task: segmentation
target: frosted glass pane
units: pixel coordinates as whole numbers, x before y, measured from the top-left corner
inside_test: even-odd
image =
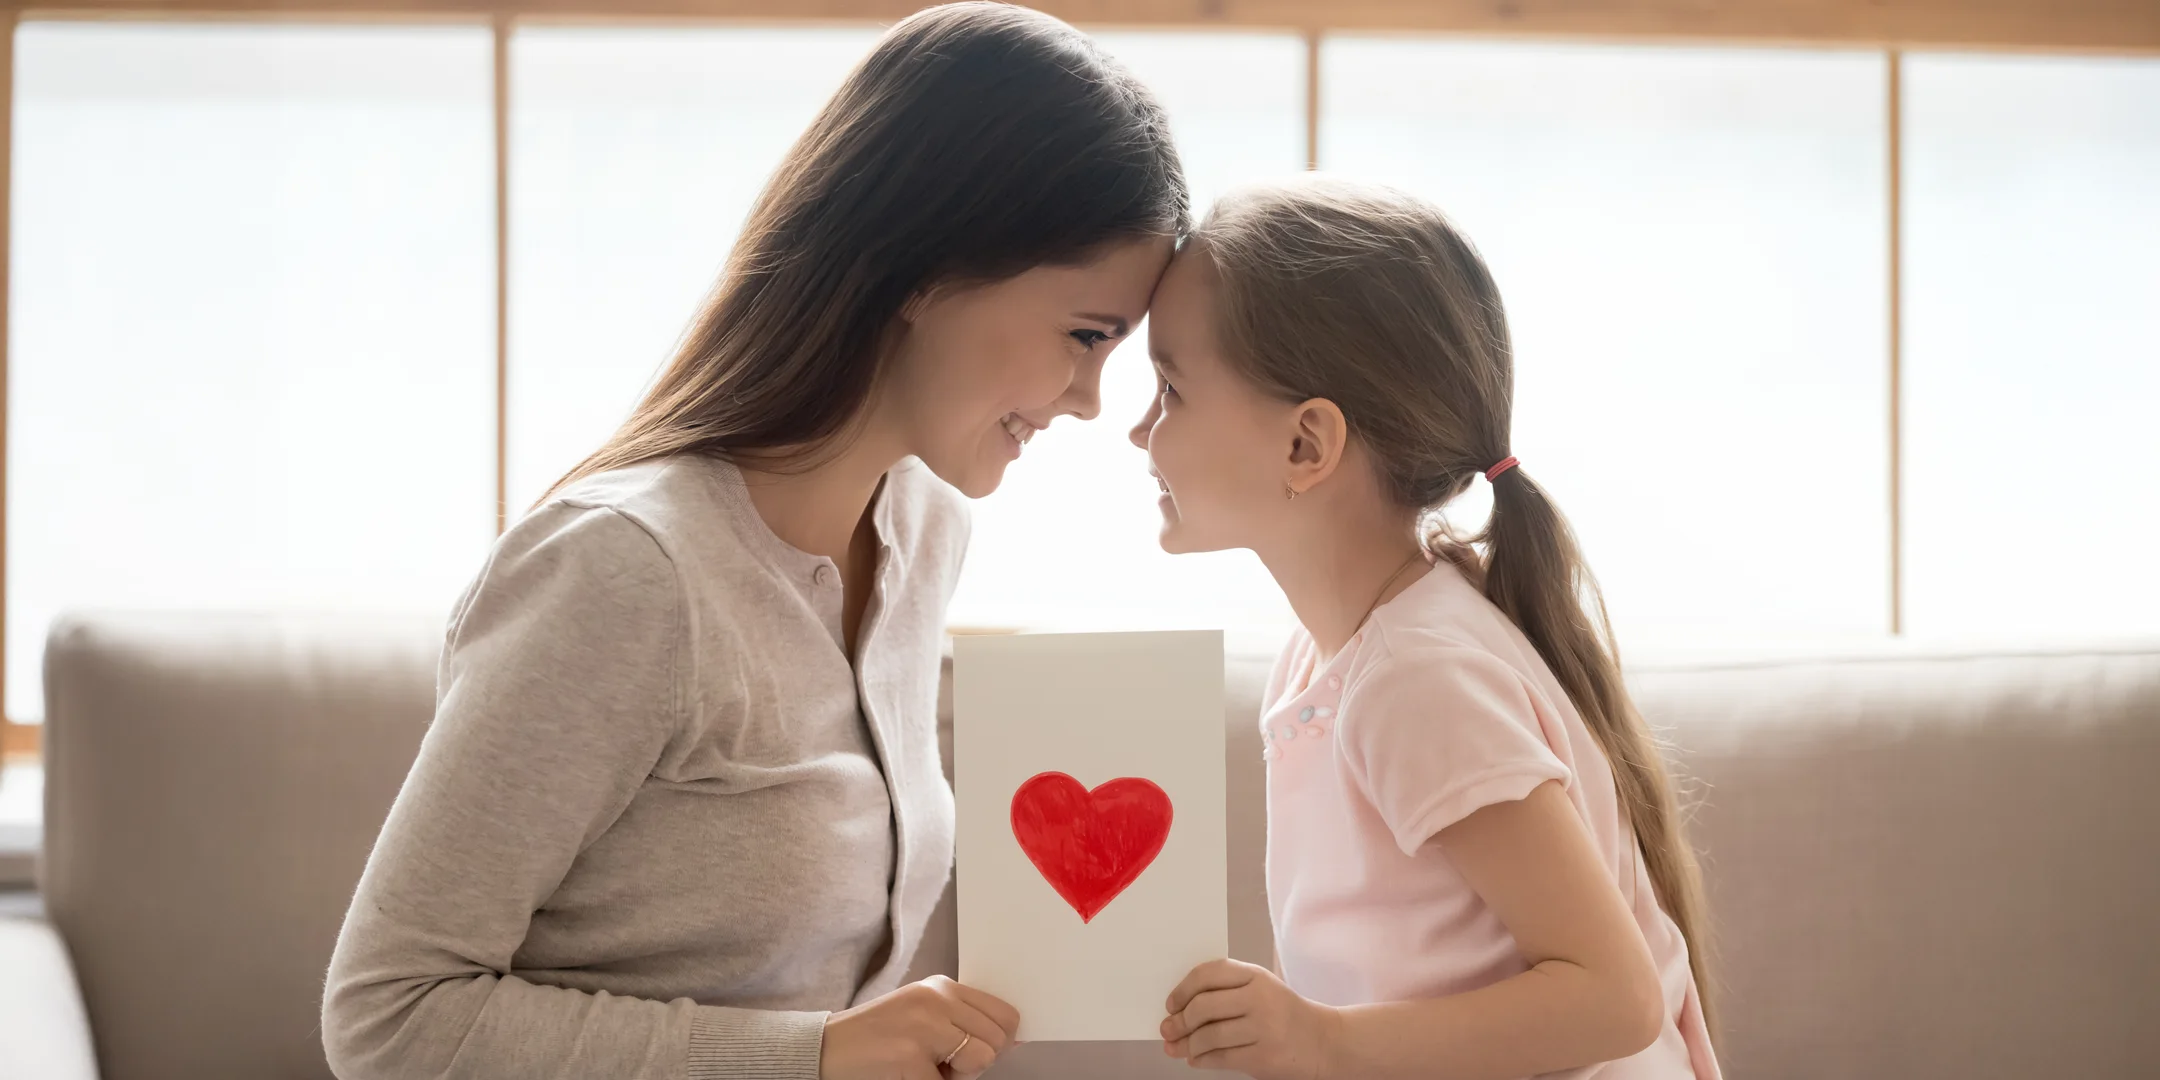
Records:
[[[392,608],[446,611],[492,537],[494,294],[489,39],[485,28],[31,22],[18,30],[14,143],[6,707],[18,719],[42,712],[38,674],[45,629],[56,613],[70,608]]]
[[[2026,637],[2160,632],[2160,362],[2160,60],[1923,56],[1907,57],[1905,135],[1908,625],[1913,633]]]
[[[1160,551],[1156,483],[1147,475],[1145,454],[1128,443],[1125,433],[1146,410],[1155,388],[1144,326],[1113,353],[1103,373],[1103,415],[1091,424],[1064,418],[1032,442],[995,494],[975,504],[975,534],[965,574],[950,611],[955,624],[1069,628],[1220,627],[1236,632],[1239,644],[1273,645],[1294,619],[1258,559],[1244,552],[1171,557]],[[1164,103],[1195,197],[1196,215],[1228,187],[1300,171],[1305,163],[1304,43],[1289,35],[1189,33],[1102,33],[1096,40],[1146,82]]]
[[[1879,634],[1887,628],[1885,72],[1880,54],[1738,49],[1559,46],[1341,37],[1323,48],[1322,168],[1396,184],[1436,201],[1484,251],[1509,306],[1519,377],[1514,449],[1575,522],[1627,642],[1759,642]]]
[[[1195,218],[1202,217],[1213,200],[1235,186],[1304,171],[1306,161],[1305,44],[1301,37],[1286,34],[1169,32],[1102,32],[1090,34],[1102,47],[1146,83],[1166,108],[1192,193]]]
[[[877,29],[605,28],[519,28],[512,42],[509,444],[509,511],[516,516],[619,426],[668,357],[715,279],[758,192],[793,141],[879,35]]]

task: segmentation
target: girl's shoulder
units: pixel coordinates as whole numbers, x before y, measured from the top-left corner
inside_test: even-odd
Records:
[[[1409,587],[1374,612],[1359,642],[1361,666],[1369,669],[1395,657],[1430,650],[1474,650],[1505,656],[1520,636],[1510,621],[1450,563],[1439,561]]]
[[[1463,682],[1491,685],[1519,685],[1531,703],[1545,708],[1553,685],[1546,667],[1533,646],[1509,618],[1447,562],[1442,562],[1374,614],[1343,677],[1348,691],[1362,689],[1372,698],[1383,684],[1424,687],[1424,693]]]

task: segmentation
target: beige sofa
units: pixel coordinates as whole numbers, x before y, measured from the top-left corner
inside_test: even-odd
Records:
[[[2160,643],[2139,647],[1931,654],[1917,652],[1637,667],[1632,679],[1646,712],[1669,731],[1703,799],[1693,830],[1707,863],[1724,1019],[1721,1054],[1733,1078],[2160,1076]],[[48,654],[47,924],[0,923],[0,1075],[59,1079],[326,1077],[316,1024],[321,978],[351,887],[431,713],[435,626],[331,620],[117,617],[69,620],[56,630]],[[1266,659],[1236,656],[1229,663],[1232,949],[1263,963],[1271,950],[1262,889],[1261,765],[1253,718]],[[1181,1075],[1153,1044],[1030,1044],[996,1071],[1012,1078]],[[917,967],[951,970],[954,939],[948,902]]]

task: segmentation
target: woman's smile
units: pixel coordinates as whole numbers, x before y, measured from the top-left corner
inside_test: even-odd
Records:
[[[1041,428],[1034,424],[1016,412],[1007,414],[1001,421],[1000,425],[1006,438],[1010,455],[1016,459],[1020,456],[1024,447]]]

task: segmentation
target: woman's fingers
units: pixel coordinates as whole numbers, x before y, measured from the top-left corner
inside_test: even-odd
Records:
[[[986,1017],[1004,1031],[1005,1039],[998,1045],[1001,1050],[1007,1046],[1016,1035],[1020,1022],[1020,1017],[1017,1009],[995,996],[957,982],[951,982],[950,986],[960,999]]]
[[[1249,983],[1258,969],[1234,960],[1218,960],[1204,963],[1194,968],[1171,993],[1166,1004],[1166,1012],[1176,1014],[1182,1011],[1194,997],[1209,991],[1231,989]]]
[[[970,1036],[964,1043],[959,1043],[956,1036],[957,1053],[952,1054],[949,1061],[943,1062],[949,1074],[956,1078],[968,1078],[981,1074],[990,1068],[999,1055],[999,1051],[979,1038]]]
[[[977,1041],[987,1044],[995,1052],[1001,1052],[1012,1044],[1014,1030],[1018,1025],[1017,1013],[1008,1005],[993,996],[972,989],[942,976],[924,981],[935,995],[944,1018]],[[1000,1020],[997,1012],[1005,1013],[1009,1020]],[[951,1048],[939,1048],[940,1055]]]
[[[942,1044],[930,1047],[934,1057],[941,1058],[963,1044],[963,1035],[967,1041],[965,1053],[980,1049],[993,1057],[1002,1052],[1010,1045],[1010,1037],[1000,1026],[979,1011],[963,1003],[955,1001],[949,1004],[949,1014],[946,1018],[955,1030]]]
[[[924,1049],[939,1063],[942,1075],[957,1078],[971,1077],[986,1071],[1013,1042],[1013,1030],[1018,1024],[1017,1011],[1000,999],[941,976],[924,981],[939,1014],[931,1024],[933,1030]]]

